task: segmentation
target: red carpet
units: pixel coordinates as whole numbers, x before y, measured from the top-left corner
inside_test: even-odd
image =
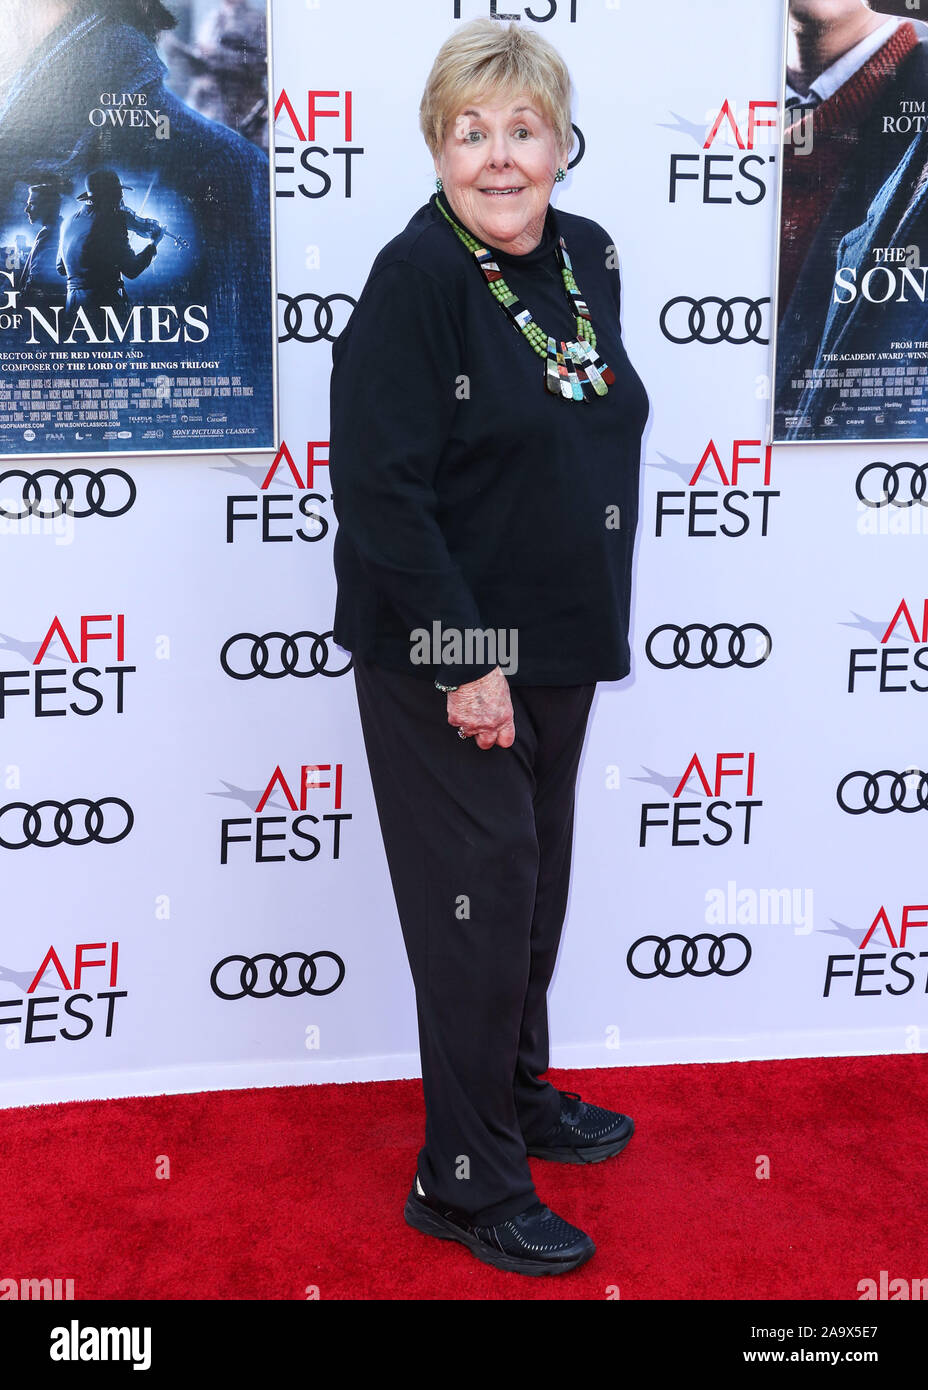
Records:
[[[606,1299],[687,1299],[857,1299],[861,1279],[928,1278],[924,1233],[928,1219],[923,1157],[928,1147],[928,1059],[922,1054],[552,1072],[555,1085],[634,1116],[637,1133],[624,1153],[592,1168],[532,1161],[540,1198],[591,1235],[599,1248],[593,1260],[569,1275],[537,1279],[493,1271],[456,1244],[435,1241],[408,1228],[401,1217],[423,1129],[419,1082],[308,1086],[62,1104],[1,1111],[4,1198],[0,1220],[0,1278],[74,1278],[76,1298],[305,1300],[308,1286],[318,1286],[320,1299]],[[155,1177],[160,1155],[170,1159],[170,1178]],[[756,1177],[762,1155],[769,1159],[769,1179]]]

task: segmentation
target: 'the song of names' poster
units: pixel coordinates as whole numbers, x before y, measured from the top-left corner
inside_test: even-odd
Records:
[[[906,0],[873,0],[872,8],[860,0],[788,0],[784,138],[782,147],[773,440],[779,442],[907,441],[928,439],[928,27]]]
[[[0,456],[271,450],[276,443],[271,190],[268,150],[268,11],[261,0],[4,0],[0,20]]]

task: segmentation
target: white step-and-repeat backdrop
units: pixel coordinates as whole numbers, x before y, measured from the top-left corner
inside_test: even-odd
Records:
[[[620,247],[625,342],[653,402],[643,461],[631,678],[598,690],[579,779],[573,886],[562,952],[550,1000],[554,1064],[596,1066],[898,1051],[925,1047],[928,921],[924,801],[928,510],[916,501],[928,446],[768,447],[782,0],[539,0],[505,9],[558,46],[574,75],[576,145],[557,205],[600,221]],[[0,558],[0,860],[4,910],[0,942],[0,1104],[418,1074],[415,1008],[364,756],[348,656],[332,645],[334,527],[327,457],[330,354],[378,250],[432,194],[435,174],[417,126],[418,97],[437,48],[458,23],[505,7],[471,0],[276,0],[273,42],[281,447],[280,456],[91,460],[83,516],[15,519],[23,479],[3,474]],[[53,498],[55,464],[24,462]],[[887,504],[886,470],[900,464],[899,490]],[[550,497],[550,527],[557,528],[561,499]]]

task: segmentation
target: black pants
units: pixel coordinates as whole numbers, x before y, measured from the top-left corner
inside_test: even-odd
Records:
[[[595,685],[556,687],[510,687],[516,735],[512,748],[480,749],[473,738],[462,740],[447,721],[446,698],[428,681],[355,660],[354,671],[363,735],[391,879],[416,993],[427,1132],[417,1168],[425,1192],[489,1225],[516,1214],[536,1198],[524,1144],[542,1137],[559,1119],[558,1091],[539,1077],[549,1064],[547,992],[556,960],[568,895],[576,776]]]

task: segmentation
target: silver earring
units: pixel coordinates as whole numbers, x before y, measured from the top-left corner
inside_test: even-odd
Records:
[[[436,191],[441,192],[443,187],[442,180],[440,176],[436,177]]]
[[[563,182],[566,177],[566,172],[562,167],[558,167],[555,177],[555,182]]]

